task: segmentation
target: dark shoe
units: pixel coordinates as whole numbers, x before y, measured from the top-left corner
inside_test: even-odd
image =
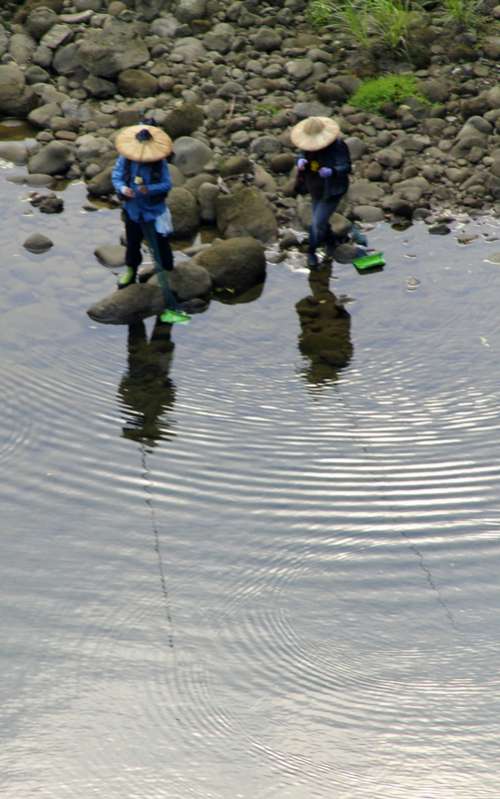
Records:
[[[307,265],[310,269],[314,269],[318,267],[319,263],[317,255],[314,253],[309,253],[307,257]]]
[[[326,243],[325,250],[326,257],[329,259],[333,259],[335,254],[335,251],[338,245],[338,241],[330,241]]]

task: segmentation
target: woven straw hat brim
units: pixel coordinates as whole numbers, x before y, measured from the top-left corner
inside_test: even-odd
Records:
[[[172,152],[173,144],[169,136],[161,129],[153,126],[143,125],[136,125],[125,128],[117,134],[115,141],[116,148],[120,154],[128,159],[139,162],[154,162],[166,157]],[[151,133],[152,138],[145,141],[139,141],[136,137],[139,132],[145,129]]]
[[[322,149],[330,144],[340,136],[340,127],[334,120],[327,117],[310,117],[295,125],[290,134],[291,140],[294,145],[300,149],[311,152]],[[308,133],[305,129],[312,119],[322,123],[322,128],[320,132],[312,134]]]

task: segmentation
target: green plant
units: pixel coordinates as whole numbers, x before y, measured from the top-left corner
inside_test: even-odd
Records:
[[[379,113],[386,103],[400,104],[411,97],[424,104],[430,103],[419,89],[417,80],[413,75],[388,75],[364,81],[349,100],[352,105],[367,111]]]
[[[463,29],[474,28],[477,22],[480,0],[443,0],[447,18],[458,26]]]
[[[366,48],[372,46],[376,47],[382,45],[392,51],[404,50],[409,28],[418,19],[422,12],[421,7],[417,5],[412,5],[412,0],[344,0],[336,11],[335,21],[339,23],[342,30],[352,36],[357,43]],[[470,2],[473,0],[449,0],[453,2]]]
[[[314,27],[319,29],[331,23],[332,22],[334,7],[334,0],[309,0],[306,12],[306,17],[309,23]]]
[[[255,105],[256,109],[261,113],[268,115],[273,116],[279,113],[282,109],[276,105],[268,102],[262,102]]]

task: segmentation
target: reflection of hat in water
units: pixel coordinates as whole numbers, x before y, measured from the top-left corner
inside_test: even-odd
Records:
[[[139,162],[152,162],[157,161],[167,156],[172,152],[173,146],[172,141],[168,135],[158,127],[149,125],[141,124],[125,128],[117,134],[115,142],[116,147],[119,153],[128,159]]]
[[[291,140],[296,147],[310,152],[319,150],[331,144],[340,134],[340,129],[338,124],[331,118],[318,116],[312,116],[300,122],[293,127],[291,133]]]

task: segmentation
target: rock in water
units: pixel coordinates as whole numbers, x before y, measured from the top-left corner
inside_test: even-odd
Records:
[[[47,251],[53,246],[53,242],[49,238],[44,235],[39,233],[36,233],[29,236],[25,241],[23,245],[25,249],[32,253],[39,254]]]

